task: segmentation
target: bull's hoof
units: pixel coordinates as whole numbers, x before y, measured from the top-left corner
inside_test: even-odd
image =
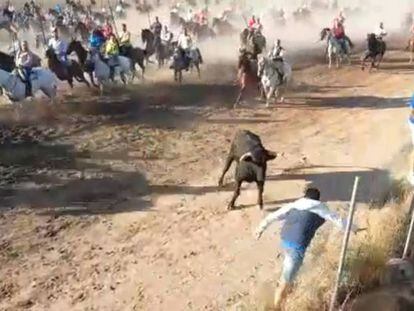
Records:
[[[222,188],[223,186],[224,188],[224,184],[222,180],[221,179],[218,183],[218,187]]]
[[[230,205],[228,205],[227,209],[228,211],[232,211],[234,208],[234,206]]]

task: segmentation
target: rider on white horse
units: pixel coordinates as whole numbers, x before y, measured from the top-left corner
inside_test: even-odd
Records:
[[[281,45],[281,40],[277,39],[272,50],[269,52],[268,57],[272,60],[279,75],[280,80],[283,80],[284,75],[283,68],[283,58],[285,50]]]
[[[21,47],[17,53],[16,58],[16,66],[23,76],[24,80],[26,84],[26,97],[30,97],[32,95],[31,86],[31,80],[30,78],[32,70],[34,57],[32,52],[30,50],[27,41],[23,41],[21,45]]]
[[[343,25],[338,18],[335,18],[334,21],[333,31],[333,35],[340,45],[344,53],[347,54],[348,52],[347,42],[345,32],[344,26]]]
[[[114,34],[112,34],[107,41],[105,47],[105,55],[108,60],[108,64],[110,68],[110,79],[113,80],[114,78],[115,68],[119,63],[118,59],[119,53],[119,46],[116,38]]]

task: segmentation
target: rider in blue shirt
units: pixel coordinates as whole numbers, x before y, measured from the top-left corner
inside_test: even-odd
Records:
[[[88,41],[89,43],[90,48],[95,51],[100,51],[106,40],[102,32],[98,29],[98,28],[94,30],[90,36]]]

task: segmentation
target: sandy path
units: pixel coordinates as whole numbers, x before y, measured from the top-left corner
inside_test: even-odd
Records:
[[[387,63],[381,72],[371,74],[360,72],[358,68],[346,68],[329,72],[324,65],[295,71],[295,86],[284,105],[272,110],[252,106],[235,111],[223,109],[234,96],[231,84],[232,73],[222,66],[211,66],[216,72],[204,80],[180,89],[170,85],[137,87],[141,91],[148,87],[148,91],[125,101],[101,109],[95,119],[82,121],[74,128],[72,121],[60,125],[66,133],[57,134],[52,140],[53,146],[66,146],[61,157],[72,159],[63,166],[55,149],[32,151],[48,162],[34,172],[24,172],[31,177],[22,181],[21,192],[11,193],[1,189],[7,204],[20,208],[1,214],[0,225],[2,229],[0,309],[11,310],[156,310],[222,310],[254,295],[255,290],[262,282],[275,280],[278,274],[277,239],[269,232],[260,243],[252,241],[251,232],[263,215],[255,206],[256,190],[253,186],[244,190],[238,202],[246,207],[229,213],[225,210],[232,189],[221,191],[215,186],[227,151],[229,141],[238,128],[248,128],[258,133],[270,149],[286,152],[286,157],[270,163],[264,202],[283,203],[299,196],[306,184],[313,183],[322,188],[324,200],[339,203],[348,200],[354,175],[359,174],[362,178],[361,202],[368,202],[382,192],[394,159],[409,142],[406,127],[406,100],[411,95],[412,71],[399,62],[400,54],[392,53],[388,56],[397,61]],[[50,188],[49,192],[38,192],[26,189],[44,183],[59,183],[63,189]],[[330,226],[325,226],[318,238],[324,240],[338,236],[338,232]],[[40,169],[53,166],[55,171],[46,173]],[[86,169],[86,179],[79,179],[79,172]],[[58,174],[59,182],[55,182],[50,175]],[[309,263],[305,260],[304,274]],[[154,95],[152,87],[159,91]]]

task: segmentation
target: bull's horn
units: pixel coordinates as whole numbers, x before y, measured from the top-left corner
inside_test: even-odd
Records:
[[[248,152],[244,154],[240,157],[239,161],[243,161],[247,159],[249,157],[253,158],[253,156],[251,152]]]

